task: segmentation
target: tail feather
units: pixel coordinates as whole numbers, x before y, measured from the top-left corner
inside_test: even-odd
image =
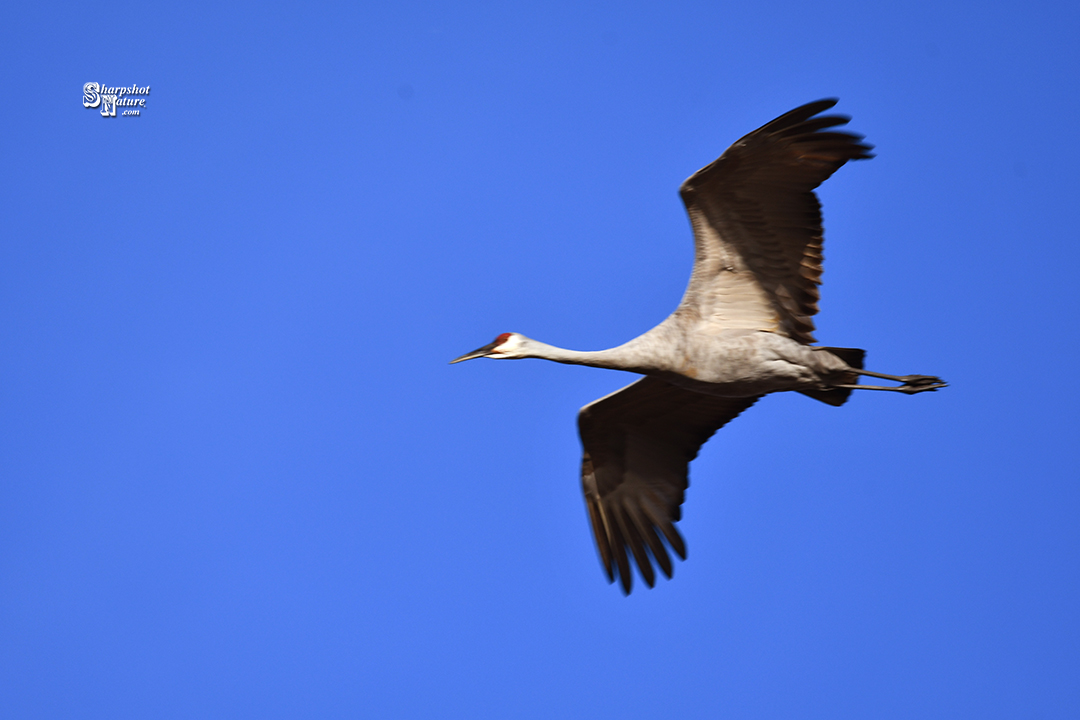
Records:
[[[858,369],[864,369],[864,362],[866,351],[862,349],[852,348],[821,347],[820,350],[827,351],[843,360],[848,366]]]
[[[799,392],[807,396],[833,406],[841,406],[846,402],[853,389],[848,388],[834,388],[826,390],[800,390]],[[817,349],[829,352],[843,360],[849,367],[860,369],[864,367],[865,350],[853,348],[821,347]],[[858,384],[858,375],[854,374],[844,375],[843,384]]]

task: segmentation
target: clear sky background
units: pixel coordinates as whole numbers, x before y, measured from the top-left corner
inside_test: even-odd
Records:
[[[897,718],[1075,718],[1080,716],[1080,399],[1077,367],[1080,9],[1070,2],[850,2],[243,4],[12,4],[0,29],[3,84],[0,277],[0,715],[7,718]],[[678,303],[692,263],[691,235],[676,187],[740,136],[796,105],[833,95],[879,156],[844,167],[823,189],[827,259],[818,337],[826,344],[867,348],[870,369],[944,376],[948,390],[916,396],[864,392],[839,409],[794,394],[767,398],[715,436],[694,464],[682,527],[691,554],[672,579],[625,597],[602,577],[580,493],[576,409],[633,379],[619,373],[533,361],[446,363],[507,330],[578,350],[615,346],[659,323]],[[104,118],[80,103],[84,82],[152,87],[141,117]]]

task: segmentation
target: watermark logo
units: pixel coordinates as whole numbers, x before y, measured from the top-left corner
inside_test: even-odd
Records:
[[[121,108],[121,116],[140,116],[140,108],[146,108],[146,97],[150,92],[150,86],[141,87],[135,84],[129,87],[119,87],[103,86],[96,82],[88,82],[83,85],[83,108],[100,108],[101,117],[117,117],[117,107]]]

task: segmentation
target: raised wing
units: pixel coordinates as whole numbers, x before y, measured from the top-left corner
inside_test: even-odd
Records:
[[[813,190],[849,160],[872,158],[871,146],[860,142],[862,135],[826,130],[847,123],[850,118],[836,115],[813,117],[837,104],[833,98],[798,107],[740,139],[712,163],[685,180],[680,190],[695,232],[696,258],[691,280],[679,312],[710,321],[723,328],[748,328],[782,333],[802,343],[814,343],[812,316],[817,313],[822,269],[823,232],[820,204]]]
[[[674,568],[660,535],[682,559],[686,558],[685,544],[673,523],[681,518],[680,509],[688,483],[688,465],[712,434],[755,402],[760,397],[722,398],[693,392],[648,376],[582,408],[577,419],[584,449],[582,483],[593,533],[610,583],[618,576],[625,594],[631,591],[632,577],[627,555],[628,547],[646,583],[652,588],[656,579],[649,555],[670,579]]]

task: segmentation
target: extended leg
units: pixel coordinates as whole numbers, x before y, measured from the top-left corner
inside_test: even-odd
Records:
[[[845,371],[860,375],[890,380],[903,383],[899,386],[840,385],[836,385],[832,387],[847,389],[859,389],[901,392],[907,394],[914,394],[927,391],[935,391],[948,385],[939,378],[932,376],[917,375],[901,376],[888,375],[854,368]]]
[[[912,384],[943,383],[939,378],[931,376],[914,375],[904,376],[897,376],[873,372],[861,369],[853,368],[849,371],[861,375],[894,381],[906,384]]]

